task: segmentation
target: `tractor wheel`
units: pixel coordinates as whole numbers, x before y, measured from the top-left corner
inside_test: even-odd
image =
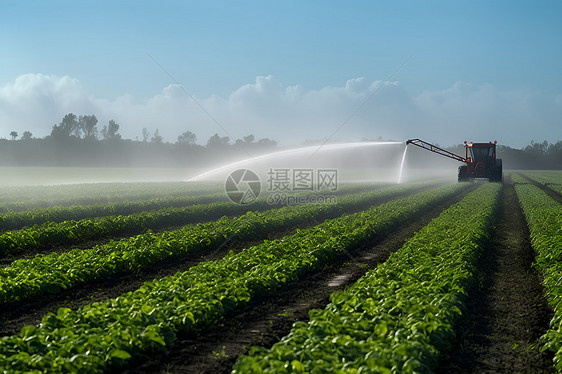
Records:
[[[496,159],[496,164],[493,166],[489,180],[495,182],[503,182],[503,174],[502,159]]]
[[[463,165],[458,167],[458,182],[467,182],[469,178],[468,177],[467,165]]]

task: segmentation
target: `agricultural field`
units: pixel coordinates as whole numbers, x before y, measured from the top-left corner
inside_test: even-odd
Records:
[[[74,372],[79,373],[405,373],[562,372],[562,295],[559,284],[562,274],[562,172],[514,171],[505,174],[504,183],[454,183],[436,181],[396,185],[361,183],[340,185],[329,203],[287,204],[264,197],[244,206],[229,202],[222,183],[109,183],[0,188],[0,373]]]

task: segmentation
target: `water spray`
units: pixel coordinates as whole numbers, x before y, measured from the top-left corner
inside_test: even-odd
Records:
[[[214,174],[234,168],[238,168],[246,166],[248,163],[294,155],[305,154],[308,152],[318,152],[318,146],[311,146],[275,152],[235,162],[213,169],[191,178],[187,181],[197,181]],[[321,151],[336,150],[354,148],[366,147],[378,145],[395,145],[404,144],[404,142],[357,142],[353,143],[345,143],[325,145]]]
[[[406,142],[402,144],[405,144],[404,152],[402,158],[399,171],[398,184],[402,183],[403,170],[407,152],[408,147],[408,143]]]

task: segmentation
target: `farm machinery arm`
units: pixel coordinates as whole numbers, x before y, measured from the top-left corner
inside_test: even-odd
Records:
[[[469,180],[476,178],[485,178],[491,181],[503,181],[502,164],[502,160],[496,157],[496,142],[482,143],[467,143],[465,140],[465,150],[466,156],[464,157],[451,152],[419,139],[411,139],[406,141],[406,145],[413,145],[452,159],[464,163],[458,169],[458,178],[459,182]]]
[[[463,157],[451,152],[419,139],[411,139],[406,141],[406,145],[411,144],[430,151],[441,155],[464,163],[468,162],[467,158]]]

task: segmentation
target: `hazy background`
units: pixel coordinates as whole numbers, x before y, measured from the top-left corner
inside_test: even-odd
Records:
[[[158,130],[164,141],[174,142],[183,131],[195,132],[201,145],[214,133],[239,139],[248,134],[277,141],[283,146],[299,144],[308,139],[326,139],[369,97],[379,90],[333,138],[339,141],[355,141],[365,137],[401,140],[417,137],[449,147],[467,141],[494,141],[517,148],[545,140],[554,143],[562,139],[562,75],[559,67],[562,56],[562,1],[358,1],[348,2],[314,1],[265,2],[261,1],[107,1],[85,2],[61,1],[0,1],[0,137],[9,138],[11,131],[30,131],[34,137],[46,137],[66,113],[81,115],[95,114],[102,126],[112,119],[119,124],[123,139],[142,139],[142,129]],[[153,56],[227,131],[227,135],[149,56]]]

